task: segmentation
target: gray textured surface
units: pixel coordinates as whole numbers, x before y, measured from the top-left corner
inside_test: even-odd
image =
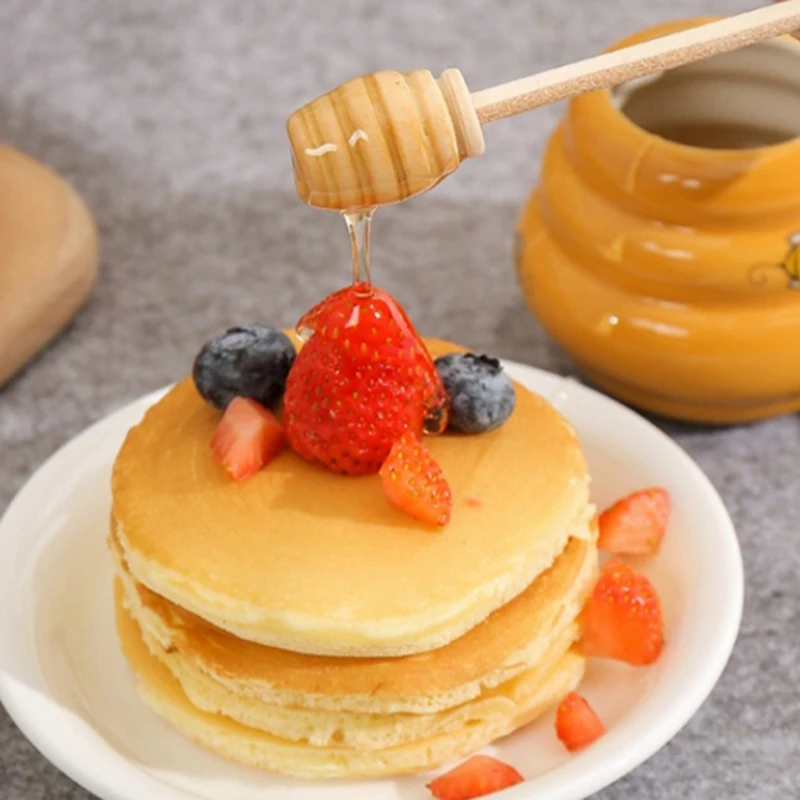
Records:
[[[745,10],[744,0],[467,0],[345,3],[308,0],[227,3],[4,0],[0,4],[0,138],[45,161],[71,179],[97,214],[103,242],[103,275],[90,303],[66,334],[0,394],[0,510],[42,459],[88,424],[127,401],[184,373],[202,339],[229,323],[257,318],[285,325],[346,275],[347,249],[340,220],[304,209],[293,195],[282,121],[297,104],[355,74],[386,67],[440,69],[457,64],[476,89],[593,52],[626,32],[671,17]],[[723,494],[739,531],[748,572],[745,617],[735,654],[717,690],[686,729],[655,757],[598,798],[759,798],[800,798],[800,665],[797,654],[800,625],[800,514],[797,501],[800,419],[791,417],[722,432],[667,426],[667,430],[696,458]],[[510,268],[511,229],[519,206],[536,176],[541,146],[560,110],[548,109],[489,128],[487,156],[466,166],[429,196],[379,214],[375,232],[376,275],[402,298],[421,329],[563,373],[571,368],[523,310]],[[0,709],[0,798],[4,800],[89,797],[39,757]]]

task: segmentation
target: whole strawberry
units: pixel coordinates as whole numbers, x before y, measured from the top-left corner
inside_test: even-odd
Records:
[[[289,375],[284,400],[284,423],[289,444],[300,456],[344,474],[359,475],[377,472],[388,455],[393,443],[406,434],[421,438],[423,431],[441,432],[447,424],[447,395],[427,349],[397,301],[384,290],[364,283],[353,285],[334,293],[304,315],[296,327],[304,338],[311,336],[298,355]]]

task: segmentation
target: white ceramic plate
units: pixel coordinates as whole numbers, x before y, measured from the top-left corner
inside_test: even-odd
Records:
[[[50,458],[21,490],[0,523],[0,698],[23,732],[46,757],[77,782],[105,800],[184,800],[202,798],[212,800],[408,800],[428,798],[424,776],[379,781],[315,782],[281,779],[230,763],[195,746],[162,722],[138,698],[129,671],[118,650],[112,617],[111,570],[105,547],[110,501],[109,478],[112,462],[125,434],[159,395],[150,395],[131,404],[89,428]],[[552,714],[486,750],[514,764],[528,780],[502,794],[503,798],[583,799],[627,773],[665,744],[692,716],[715,684],[730,654],[739,625],[743,594],[743,574],[739,547],[729,516],[709,480],[680,448],[648,422],[616,402],[577,383],[529,367],[508,364],[514,377],[549,398],[577,428],[594,477],[593,496],[600,507],[637,488],[661,484],[671,492],[675,509],[660,555],[636,561],[654,582],[662,597],[668,642],[662,657],[653,667],[638,669],[606,662],[591,662],[582,690],[610,729],[605,737],[579,755],[569,756],[553,735]]]

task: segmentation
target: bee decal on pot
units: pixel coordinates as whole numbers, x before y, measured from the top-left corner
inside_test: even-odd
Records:
[[[795,231],[788,238],[789,247],[782,261],[776,264],[764,263],[755,265],[749,272],[750,281],[754,286],[765,287],[769,282],[769,272],[773,270],[780,270],[787,277],[787,289],[800,291],[800,231]]]
[[[800,288],[800,232],[795,232],[790,236],[788,240],[790,247],[782,265],[788,276],[789,280],[789,287],[796,290]]]

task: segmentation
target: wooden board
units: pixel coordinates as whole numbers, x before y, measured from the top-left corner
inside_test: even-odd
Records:
[[[56,174],[31,158],[0,144],[0,386],[4,383],[62,329],[85,301],[95,281],[98,262],[98,243],[95,225],[85,205],[74,191]]]

